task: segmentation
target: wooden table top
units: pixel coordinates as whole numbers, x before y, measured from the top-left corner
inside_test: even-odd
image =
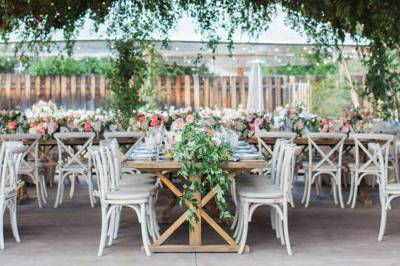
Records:
[[[171,160],[149,161],[140,161],[128,160],[123,163],[124,167],[150,171],[159,171],[168,170],[175,171],[181,169],[181,163]],[[234,162],[229,162],[221,165],[221,168],[229,171],[246,170],[252,169],[263,168],[267,166],[267,162],[263,160],[244,160],[240,161]]]

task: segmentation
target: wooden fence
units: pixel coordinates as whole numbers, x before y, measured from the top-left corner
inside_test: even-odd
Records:
[[[57,76],[35,77],[26,75],[6,74],[0,74],[0,109],[27,108],[39,100],[50,100],[67,109],[94,109],[100,107],[107,108],[107,99],[110,95],[107,80],[102,76]],[[248,94],[248,77],[211,77],[182,76],[175,78],[160,77],[156,83],[159,90],[158,100],[163,107],[173,106],[180,107],[191,106],[195,108],[204,107],[219,107],[236,108],[240,105],[246,107]],[[269,76],[263,78],[264,103],[268,111],[272,111],[278,106],[289,104],[296,105],[302,103],[311,109],[311,93],[309,80],[305,77],[283,76]]]

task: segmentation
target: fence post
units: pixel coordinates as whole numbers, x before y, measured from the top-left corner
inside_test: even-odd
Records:
[[[199,77],[196,75],[193,76],[193,80],[194,98],[194,109],[197,110],[200,108],[200,88]]]
[[[185,107],[187,107],[191,106],[191,84],[191,80],[190,76],[186,75],[185,74],[184,81],[184,97]]]
[[[236,81],[236,77],[230,77],[230,86],[231,102],[231,108],[237,109],[237,92]]]
[[[90,79],[90,109],[94,110],[95,108],[96,89],[96,76],[92,75]]]
[[[15,74],[15,101],[14,106],[19,106],[20,109],[21,107],[21,101],[22,103],[21,94],[21,77],[18,73],[16,76]]]
[[[76,100],[75,100],[77,97],[76,77],[77,76],[73,75],[70,77],[71,93],[70,97],[71,101],[71,107],[75,109],[77,107]]]
[[[25,75],[25,104],[24,108],[26,108],[30,106],[31,102],[31,77],[29,75]]]
[[[209,77],[205,77],[204,80],[204,105],[205,107],[209,107],[210,106],[209,103]]]
[[[81,76],[80,85],[80,105],[84,108],[82,109],[86,109],[86,76]]]
[[[221,79],[222,87],[222,97],[223,107],[226,108],[228,107],[228,100],[227,85],[227,81],[226,77],[222,77]]]

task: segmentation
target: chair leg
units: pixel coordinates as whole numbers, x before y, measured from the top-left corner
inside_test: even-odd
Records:
[[[2,201],[0,201],[0,249],[3,250],[4,248],[4,232],[3,234],[4,230],[3,226],[4,212],[4,202]]]
[[[352,202],[353,195],[354,185],[354,173],[352,170],[350,173],[351,178],[350,176],[350,190],[348,198],[347,205],[350,205]]]
[[[283,228],[282,217],[279,217],[278,213],[277,212],[276,216],[277,232],[279,232],[279,236],[281,244],[281,245],[285,245],[284,232]]]
[[[33,178],[36,180],[34,181],[36,190],[36,194],[39,208],[42,208],[42,200],[41,185],[39,180],[37,176]]]
[[[146,208],[145,204],[141,204],[140,206],[140,210],[141,218],[140,216],[141,224],[141,229],[143,245],[145,252],[147,256],[151,256],[151,254],[149,246],[149,241],[147,232],[147,228],[146,221],[147,221],[146,216]]]
[[[386,202],[382,202],[381,205],[381,215],[380,228],[378,237],[378,241],[382,241],[383,237],[385,233],[385,229],[387,220],[387,213]]]
[[[45,199],[49,196],[48,195],[46,187],[46,183],[45,182],[44,177],[40,177],[41,179],[40,185],[41,189],[42,201],[44,204],[47,204],[47,199]]]
[[[232,230],[236,228],[238,222],[239,206],[236,202],[235,207],[235,213],[232,224],[231,225],[230,229]]]
[[[311,190],[312,183],[310,179],[308,182],[307,194],[306,198],[305,207],[307,208],[309,205]],[[317,187],[317,184],[316,185]]]
[[[337,205],[338,203],[337,189],[336,185],[337,187],[337,184],[333,178],[331,178],[331,186],[333,194],[334,204]]]
[[[73,199],[74,193],[75,193],[76,179],[77,176],[75,174],[71,174],[72,178],[71,177],[71,182],[70,195],[69,193],[70,199]]]
[[[57,193],[55,203],[54,208],[57,208],[60,203],[60,198],[62,197],[61,192],[62,194],[62,186],[64,186],[64,185],[63,181],[64,182],[63,174],[60,170],[59,173],[59,177],[57,189]]]
[[[242,220],[244,219],[243,216],[243,211],[241,208],[240,213],[238,217],[238,223],[237,225],[234,233],[233,236],[236,240],[237,244],[238,243],[240,242],[241,234],[243,226],[244,221]]]
[[[321,176],[317,176],[314,181],[316,189],[316,195],[319,196],[322,194],[321,178]]]
[[[308,176],[305,172],[304,177],[305,181],[303,194],[301,202],[301,204],[304,204],[307,196],[308,190],[307,191],[308,187]]]
[[[339,201],[340,207],[343,208],[344,208],[344,203],[342,193],[342,186],[340,176],[337,177],[337,182],[334,183],[337,183],[337,190]]]
[[[87,175],[87,181],[88,185],[89,195],[90,204],[92,208],[95,206],[95,201],[93,193],[93,185],[91,177],[91,174],[89,170],[89,173]]]
[[[118,209],[118,207],[116,207],[112,209],[112,214],[111,212],[108,224],[108,241],[107,246],[111,246],[114,238],[115,231],[116,215],[117,215],[116,213]]]
[[[353,199],[352,203],[351,208],[355,208],[356,203],[357,199],[358,187],[358,179],[355,175],[354,182],[353,195]]]
[[[118,238],[119,227],[120,225],[120,221],[122,209],[122,207],[120,207],[115,211],[117,211],[117,215],[115,223],[114,235],[113,238],[116,239]]]
[[[246,243],[248,231],[249,209],[249,204],[248,202],[244,202],[243,205],[243,230],[242,235],[240,241],[238,253],[241,254],[243,253]]]
[[[18,229],[17,220],[17,216],[16,207],[17,209],[16,203],[16,199],[14,199],[9,208],[10,214],[10,222],[12,230],[13,235],[17,243],[21,242],[20,241],[20,238]]]
[[[283,228],[285,240],[285,242],[288,254],[291,255],[292,255],[291,245],[289,236],[288,221],[287,203],[285,202],[283,205]]]
[[[274,229],[276,228],[275,223],[274,214],[275,214],[274,210],[275,212],[274,208],[271,207],[270,210],[270,216],[271,228]]]
[[[102,256],[103,252],[106,242],[108,231],[108,220],[107,218],[108,206],[102,206],[101,209],[102,224],[101,229],[101,234],[99,248],[98,252],[98,256]]]

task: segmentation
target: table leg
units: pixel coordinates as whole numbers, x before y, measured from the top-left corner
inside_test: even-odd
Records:
[[[186,221],[189,211],[187,210],[166,230],[162,234],[151,246],[150,248],[152,252],[228,252],[238,252],[239,247],[233,238],[211,217],[204,211],[204,206],[213,198],[214,198],[219,188],[215,186],[208,194],[203,197],[199,194],[194,195],[197,200],[199,208],[196,210],[198,218],[200,219],[197,223],[193,223],[193,231],[189,232],[189,244],[172,245],[164,244],[173,233]],[[210,245],[206,245],[202,243],[202,220],[209,224],[219,236],[225,240],[228,244]],[[181,197],[182,193],[167,177],[159,172],[155,172],[166,187],[177,197]],[[185,202],[185,206],[189,208],[191,207],[191,202]],[[247,245],[244,252],[248,253],[250,251]],[[196,177],[199,181],[200,177]]]

